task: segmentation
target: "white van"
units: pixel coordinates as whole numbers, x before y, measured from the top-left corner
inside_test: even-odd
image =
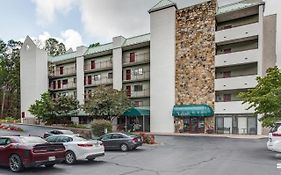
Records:
[[[274,127],[270,130],[268,137],[267,148],[272,151],[281,152],[281,122],[276,122]]]

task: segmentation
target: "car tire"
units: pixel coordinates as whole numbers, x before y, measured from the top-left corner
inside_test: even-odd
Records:
[[[94,161],[95,159],[96,158],[92,158],[88,159],[88,161]]]
[[[65,163],[70,165],[75,163],[76,161],[76,156],[74,152],[72,151],[67,151],[65,155]]]
[[[43,165],[47,168],[51,168],[54,167],[55,164],[54,163],[52,164],[47,164]]]
[[[130,149],[129,148],[127,144],[122,144],[121,143],[120,148],[122,152],[126,152]]]
[[[24,167],[21,159],[19,155],[15,154],[12,154],[9,158],[9,167],[12,172],[18,172],[22,171]]]

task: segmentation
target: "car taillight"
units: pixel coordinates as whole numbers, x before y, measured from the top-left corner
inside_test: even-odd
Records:
[[[90,144],[78,144],[78,146],[83,147],[92,147],[94,145]]]
[[[272,133],[272,136],[281,136],[281,133]]]
[[[49,151],[46,149],[33,149],[33,152],[36,153],[43,153]]]

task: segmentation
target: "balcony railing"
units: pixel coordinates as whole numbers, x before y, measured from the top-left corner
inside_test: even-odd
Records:
[[[64,90],[69,89],[76,88],[76,83],[72,82],[70,82],[68,83],[63,85],[62,83],[60,87],[59,87],[57,83],[55,89],[52,84],[51,87],[48,89],[53,90]]]
[[[215,79],[215,90],[218,91],[226,90],[241,89],[246,89],[255,87],[257,83],[256,79],[257,75],[248,75],[250,76],[245,76],[235,77],[225,78]]]
[[[218,114],[234,114],[232,113],[240,114],[249,113],[253,113],[255,112],[253,108],[249,109],[248,110],[249,104],[245,103],[244,105],[242,101],[231,101],[229,102],[215,102],[215,113]]]
[[[101,85],[112,84],[113,83],[113,79],[112,78],[104,77],[100,77],[102,78],[98,80],[94,80],[94,78],[90,84],[89,84],[87,80],[85,87],[97,86]]]
[[[59,68],[58,68],[52,71],[51,69],[49,72],[49,76],[53,77],[57,77],[70,75],[74,75],[76,74],[76,70],[75,67],[71,67],[67,68],[64,68],[62,72]]]
[[[149,97],[150,95],[150,90],[149,89],[145,89],[141,91],[127,91],[127,96],[130,98],[138,98]]]
[[[141,63],[146,63],[150,61],[150,55],[147,51],[146,53],[136,53],[134,59],[130,59],[130,56],[123,58],[123,64],[124,66],[129,65]]]
[[[109,69],[112,68],[112,61],[110,60],[105,61],[95,62],[95,64],[94,65],[90,63],[85,65],[84,68],[84,70],[88,72],[92,71],[96,71],[105,69]]]
[[[142,72],[142,74],[138,73],[137,74],[133,73],[132,73],[128,75],[127,76],[125,72],[124,74],[123,79],[123,82],[139,81],[145,80],[149,80],[150,78],[150,72],[148,71],[146,72]]]

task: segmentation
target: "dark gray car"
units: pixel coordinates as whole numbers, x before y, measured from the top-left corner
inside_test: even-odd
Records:
[[[142,145],[142,140],[140,136],[135,135],[131,135],[123,133],[110,133],[102,136],[97,140],[99,140],[103,142],[106,151],[107,150],[117,150],[126,151],[135,149],[140,146]]]

